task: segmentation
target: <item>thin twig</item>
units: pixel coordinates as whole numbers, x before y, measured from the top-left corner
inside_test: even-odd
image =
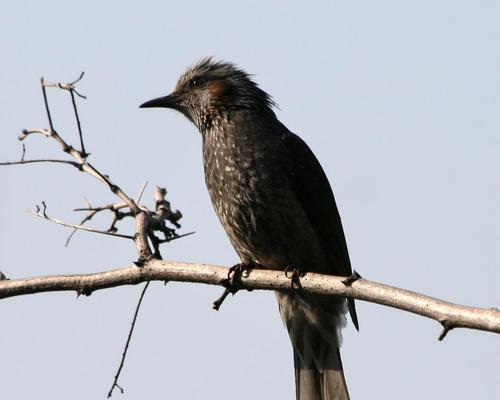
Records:
[[[71,233],[68,236],[65,243],[65,247],[69,247],[68,246],[72,238],[76,233],[79,230],[77,229],[73,229]],[[81,221],[79,225],[82,225],[91,219],[91,218],[96,214],[91,212]],[[91,204],[88,199],[84,196],[84,199],[89,209],[90,207],[91,209]]]
[[[74,93],[74,89],[70,90],[69,90],[72,102],[74,112],[77,124],[78,131],[79,135],[81,152],[85,159],[89,154],[86,152],[84,144],[82,129],[77,107],[76,104]]]
[[[148,281],[144,287],[141,293],[136,307],[131,325],[127,339],[119,366],[114,378],[112,385],[108,393],[107,398],[111,398],[114,388],[117,387],[121,393],[124,393],[124,389],[118,384],[118,380],[121,373],[122,368],[123,368],[128,349],[134,329],[142,301],[145,294],[149,286],[150,282]]]
[[[82,71],[79,77],[75,80],[71,82],[70,81],[70,86],[71,84],[74,88],[74,85],[80,81],[84,76],[85,72],[83,71]]]
[[[109,176],[103,174],[95,168],[83,157],[82,153],[66,143],[56,131],[50,131],[46,129],[25,129],[19,137],[19,140],[25,140],[30,134],[41,134],[49,138],[52,138],[60,144],[64,152],[69,154],[76,159],[78,164],[77,168],[80,170],[85,172],[106,184],[111,191],[126,203],[134,214],[141,212],[141,210],[132,198],[131,198],[109,179]]]
[[[52,218],[45,214],[45,208],[43,212],[38,211],[33,211],[29,210],[30,213],[38,217],[63,226],[85,231],[95,233],[112,236],[129,239],[134,240],[134,236],[126,235],[119,234],[106,231],[99,230],[79,225],[67,223],[56,219]]]
[[[71,240],[78,230],[77,228],[74,228],[68,236],[65,242],[65,247],[68,247]],[[80,224],[81,225],[83,225],[86,221],[83,220]]]
[[[115,203],[109,204],[102,206],[93,207],[89,204],[88,203],[88,207],[76,208],[72,210],[74,211],[94,211],[99,212],[107,210],[112,211],[123,209],[128,207],[126,203],[124,202],[120,202],[122,203]]]
[[[41,79],[41,86],[43,94],[44,102],[47,115],[50,128],[50,131],[52,132],[55,130],[54,129],[50,112],[47,96],[46,91],[45,81],[43,77]]]
[[[100,212],[104,211],[108,211],[112,212],[114,216],[111,224],[107,231],[113,233],[117,232],[116,224],[120,220],[126,217],[132,217],[134,216],[132,212],[121,212],[120,210],[128,207],[125,202],[108,204],[104,206],[92,207],[86,198],[87,203],[87,207],[73,209],[73,211],[87,211],[88,213],[82,220],[79,225],[82,225],[91,220],[94,216]],[[76,232],[76,229],[74,229],[66,240],[66,247]],[[148,211],[145,207],[141,206],[141,209],[146,212]]]
[[[66,164],[79,168],[80,164],[76,162],[71,161],[67,160],[51,159],[38,159],[34,160],[24,160],[9,162],[0,162],[0,166],[16,165],[20,165],[38,163],[53,163]]]
[[[105,210],[111,210],[115,209],[124,208],[127,206],[124,202],[116,204],[111,204],[104,206],[93,208],[91,204],[88,199],[84,195],[84,199],[87,204],[87,208],[77,208],[72,211],[87,211],[89,212],[82,220],[79,225],[83,225],[87,222],[91,220],[98,212]],[[67,239],[65,243],[65,247],[67,247],[73,236],[74,236],[78,229],[74,229],[70,234]],[[108,229],[108,233],[112,230]],[[113,223],[112,226],[113,228]]]
[[[92,219],[95,214],[97,214],[97,211],[91,211],[80,223],[79,225],[81,226]],[[65,243],[65,247],[69,247],[68,246],[72,238],[76,233],[78,230],[78,228],[74,228],[72,232],[69,235]]]
[[[148,184],[148,183],[147,179],[142,186],[137,197],[136,203],[140,203],[142,196]]]
[[[53,88],[57,88],[70,91],[74,91],[78,96],[86,100],[86,96],[83,95],[76,90],[75,85],[83,78],[84,74],[84,72],[82,72],[78,78],[72,82],[68,83],[60,83],[62,82],[55,83],[51,83],[46,81],[42,82],[44,87]]]
[[[166,239],[159,239],[158,242],[159,243],[161,244],[169,242],[188,236],[192,235],[196,233],[195,231],[191,231],[183,234],[177,235],[179,234],[173,234],[175,235]]]
[[[21,134],[18,138],[18,140],[22,141],[26,139],[29,135],[34,134],[40,134],[47,137],[48,138],[50,138],[52,134],[50,130],[43,128],[34,128],[30,129],[24,129]]]

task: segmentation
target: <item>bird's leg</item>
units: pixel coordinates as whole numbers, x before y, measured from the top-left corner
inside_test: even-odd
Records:
[[[362,277],[358,272],[354,270],[350,276],[349,276],[345,279],[341,281],[344,285],[349,286],[354,282],[362,278]]]
[[[300,282],[300,278],[306,275],[305,274],[305,273],[300,271],[300,269],[296,267],[287,266],[285,269],[285,276],[291,278],[291,286],[292,290],[298,290],[302,289],[302,286]]]
[[[218,310],[226,298],[230,294],[235,294],[239,289],[239,284],[241,281],[241,277],[248,277],[250,271],[258,265],[254,262],[248,262],[244,263],[239,263],[231,267],[228,272],[227,277],[221,283],[225,288],[223,293],[213,304],[213,309]]]

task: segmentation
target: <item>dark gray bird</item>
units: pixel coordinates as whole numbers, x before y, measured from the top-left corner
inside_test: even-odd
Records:
[[[294,268],[300,271],[347,276],[352,272],[341,221],[330,185],[320,164],[305,142],[286,128],[277,118],[273,110],[275,104],[269,95],[257,86],[247,73],[230,63],[206,58],[190,68],[181,76],[173,92],[169,95],[146,102],[140,107],[160,107],[178,110],[196,125],[202,136],[205,180],[214,208],[243,264],[257,264],[265,268]],[[345,314],[349,309],[354,325],[358,328],[354,302],[343,298],[326,298],[297,292],[291,293],[276,293],[282,318],[288,330],[294,350],[296,386],[296,398],[302,400],[344,400],[349,398],[340,356],[341,329],[346,323]]]

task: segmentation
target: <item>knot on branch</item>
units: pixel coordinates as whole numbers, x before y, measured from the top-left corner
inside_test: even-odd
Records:
[[[77,297],[83,296],[87,296],[87,297],[91,295],[92,294],[92,290],[90,287],[86,286],[82,286],[82,287],[76,289],[77,295]]]
[[[352,274],[342,281],[343,284],[347,286],[351,286],[353,282],[358,281],[356,280],[362,279],[362,277],[357,271],[353,270]]]
[[[451,321],[446,319],[441,321],[440,322],[443,327],[443,329],[439,337],[438,338],[439,341],[441,341],[445,338],[449,331],[450,331],[456,327],[458,326]]]
[[[70,153],[75,149],[70,145],[66,144],[63,145],[63,150],[64,152],[69,154]]]
[[[178,209],[174,212],[172,211],[170,203],[166,199],[167,189],[157,186],[154,193],[156,213],[161,220],[167,220],[178,229],[182,226],[177,222],[182,218],[182,214]]]

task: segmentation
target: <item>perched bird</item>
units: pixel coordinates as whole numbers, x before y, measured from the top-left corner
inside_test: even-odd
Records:
[[[243,264],[273,269],[293,268],[299,271],[346,276],[352,273],[345,237],[333,193],[323,169],[305,142],[286,128],[275,116],[273,99],[255,83],[248,74],[232,63],[205,58],[187,70],[180,78],[172,94],[143,103],[140,107],[161,107],[178,110],[195,124],[202,136],[205,180],[215,210],[230,240]],[[296,400],[344,400],[349,398],[340,356],[341,329],[346,323],[345,313],[349,310],[354,325],[359,328],[353,300],[305,294],[298,291],[276,293],[282,318],[288,330],[294,351]]]

